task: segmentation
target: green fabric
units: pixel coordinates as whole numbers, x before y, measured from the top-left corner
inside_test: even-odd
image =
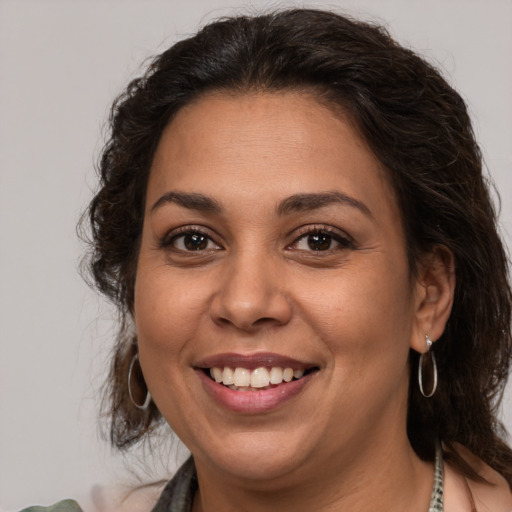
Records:
[[[191,456],[183,465],[166,487],[151,512],[190,512],[192,509],[193,499],[198,486],[195,465]],[[437,445],[436,455],[434,479],[434,485],[432,491],[429,512],[443,512],[444,508],[443,503],[443,460],[441,446]],[[72,500],[65,500],[49,507],[34,506],[23,509],[21,512],[83,512],[76,502]]]
[[[59,502],[53,505],[48,507],[36,506],[32,506],[24,509],[19,512],[83,512],[82,510],[76,501],[68,499]]]

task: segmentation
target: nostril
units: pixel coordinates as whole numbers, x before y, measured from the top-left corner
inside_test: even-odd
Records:
[[[261,262],[252,261],[243,267],[251,271],[240,271],[235,264],[230,273],[222,281],[219,285],[219,291],[213,296],[210,306],[210,316],[214,323],[225,328],[234,327],[241,331],[253,332],[259,329],[288,324],[292,314],[292,308],[279,282],[278,278],[271,275],[261,267]]]
[[[259,326],[263,324],[275,322],[275,319],[269,317],[265,317],[259,319],[254,322],[253,321],[253,326]]]

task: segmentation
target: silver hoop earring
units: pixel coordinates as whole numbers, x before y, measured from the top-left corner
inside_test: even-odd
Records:
[[[419,388],[421,393],[425,398],[429,398],[433,396],[436,391],[438,382],[437,369],[434,353],[431,349],[432,345],[432,341],[427,334],[425,337],[427,346],[427,351],[421,354],[419,359],[418,368],[418,378]],[[424,356],[429,357],[431,361],[432,371],[432,388],[430,393],[425,393],[423,383],[424,379],[423,376],[424,360]]]
[[[134,365],[136,360],[138,361],[138,353],[133,357],[129,367],[128,376],[128,389],[129,397],[132,403],[137,409],[145,411],[149,406],[151,400],[151,396],[148,390],[143,404],[137,404],[132,395],[131,386],[131,378]]]

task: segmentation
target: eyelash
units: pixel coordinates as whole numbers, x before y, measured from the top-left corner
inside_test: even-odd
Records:
[[[187,226],[174,231],[169,235],[165,236],[160,242],[159,246],[163,249],[172,249],[184,253],[193,253],[197,252],[199,253],[212,250],[211,248],[192,250],[188,250],[185,248],[180,248],[176,247],[176,240],[183,239],[188,236],[192,237],[192,236],[196,235],[205,239],[207,244],[212,243],[216,245],[215,251],[223,248],[216,242],[208,232],[199,228]]]
[[[354,243],[351,237],[341,231],[326,225],[314,225],[301,228],[295,235],[294,241],[285,248],[294,250],[293,249],[305,252],[310,252],[314,254],[323,253],[331,253],[335,251],[350,248],[354,248]],[[223,249],[223,247],[214,240],[208,231],[195,227],[185,226],[164,237],[160,242],[159,246],[163,249],[170,249],[182,253],[198,254]],[[300,242],[316,235],[323,235],[330,246],[324,249],[313,249],[309,244],[309,249],[298,249],[297,247]],[[184,247],[177,247],[176,242],[181,239],[185,243],[185,237],[192,237],[196,234],[199,238],[208,245],[204,248],[188,249]],[[214,244],[216,248],[207,247],[210,243]],[[333,241],[339,246],[331,247]]]
[[[299,231],[295,239],[289,247],[295,246],[301,241],[315,235],[323,235],[329,238],[329,243],[336,242],[339,246],[332,248],[332,247],[322,250],[315,250],[310,248],[310,251],[302,249],[306,252],[318,253],[325,252],[323,253],[350,248],[354,248],[354,243],[352,238],[345,233],[326,225],[315,225],[313,226],[308,226]]]

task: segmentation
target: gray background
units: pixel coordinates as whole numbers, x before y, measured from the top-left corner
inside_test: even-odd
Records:
[[[75,225],[95,186],[93,163],[102,145],[102,127],[112,100],[129,78],[137,74],[144,59],[192,32],[206,20],[233,12],[251,12],[274,6],[302,5],[297,2],[251,2],[199,0],[177,1],[102,1],[0,0],[0,485],[0,509],[15,510],[34,502],[46,504],[70,496],[79,499],[87,512],[94,510],[89,498],[93,486],[135,481],[126,466],[143,479],[158,477],[161,469],[149,475],[135,457],[126,460],[114,455],[98,435],[97,404],[112,339],[112,311],[86,287],[76,271],[83,248],[75,236]],[[329,2],[311,2],[306,5],[327,7],[384,23],[398,40],[416,49],[441,66],[469,103],[486,161],[502,197],[502,224],[508,243],[512,247],[512,66],[512,2],[508,0],[432,0],[425,2],[410,0],[364,0]],[[512,430],[512,387],[508,388],[503,415],[508,428]]]

